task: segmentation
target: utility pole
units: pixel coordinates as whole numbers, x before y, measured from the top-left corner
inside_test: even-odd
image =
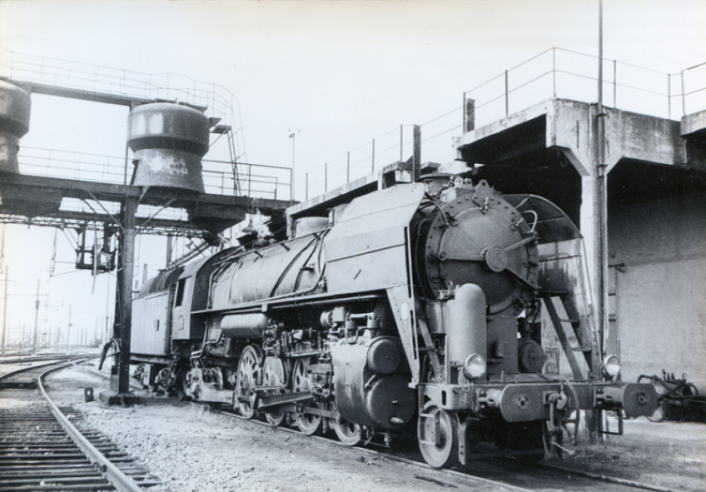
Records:
[[[35,318],[34,325],[33,344],[32,353],[35,354],[37,346],[38,322],[38,315],[40,303],[39,297],[40,291],[40,281],[38,278],[37,283],[37,292],[35,302]]]
[[[295,142],[296,132],[291,132],[288,138],[292,138],[292,170],[290,188],[290,201],[294,200],[295,176]]]
[[[3,319],[2,335],[1,348],[0,350],[3,357],[5,354],[5,349],[6,327],[7,309],[8,287],[9,270],[9,266],[5,266],[5,275],[4,296]]]
[[[72,305],[70,305],[69,308],[69,315],[67,329],[67,343],[66,341],[67,347],[67,352],[69,352],[70,348],[70,337],[71,323]]]

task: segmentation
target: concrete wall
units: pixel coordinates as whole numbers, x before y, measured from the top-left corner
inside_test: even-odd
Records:
[[[661,374],[662,368],[679,376],[684,372],[701,392],[706,391],[706,194],[694,194],[673,198],[656,200],[609,210],[609,238],[610,264],[617,267],[615,278],[615,313],[620,357],[623,364],[623,381],[635,381],[640,374]]]

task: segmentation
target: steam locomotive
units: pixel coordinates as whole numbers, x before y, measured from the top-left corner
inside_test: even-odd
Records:
[[[133,303],[131,362],[142,364],[144,381],[180,396],[207,402],[229,403],[246,418],[262,417],[273,425],[293,425],[306,435],[331,429],[343,443],[351,446],[380,434],[387,442],[404,433],[415,435],[425,461],[436,468],[465,462],[470,445],[484,440],[509,449],[543,449],[550,455],[561,455],[564,431],[582,412],[613,410],[630,418],[654,413],[658,400],[652,385],[619,383],[619,363],[615,357],[590,365],[585,378],[555,378],[542,373],[545,359],[537,316],[551,295],[577,304],[576,280],[561,253],[563,244],[581,240],[577,229],[560,209],[543,198],[531,195],[501,195],[482,180],[476,183],[464,175],[427,174],[414,183],[393,185],[331,207],[327,216],[302,217],[293,224],[287,238],[254,248],[234,247],[164,273],[146,282]]]

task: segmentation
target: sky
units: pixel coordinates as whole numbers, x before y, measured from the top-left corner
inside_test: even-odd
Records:
[[[584,56],[562,51],[556,57],[573,72],[595,76],[598,50],[598,0],[348,1],[168,1],[122,2],[86,0],[56,2],[0,1],[0,48],[21,53],[152,74],[173,73],[222,86],[235,95],[247,162],[286,166],[295,165],[296,199],[324,192],[323,165],[328,162],[328,188],[344,183],[347,151],[351,151],[352,178],[369,172],[372,139],[376,139],[376,150],[391,149],[377,158],[376,167],[399,159],[399,125],[404,125],[404,160],[411,156],[411,124],[422,124],[423,161],[447,162],[455,157],[450,139],[460,133],[462,97],[466,90],[479,101],[492,98],[504,81],[495,77],[552,47],[588,54]],[[48,276],[54,247],[54,230],[33,227],[6,226],[3,266],[10,266],[7,315],[12,337],[34,325],[34,296],[39,279],[42,302],[39,313],[39,332],[55,339],[68,323],[70,308],[73,335],[105,325],[106,304],[111,312],[114,281],[104,274],[94,281],[88,272],[74,272],[72,247],[62,232],[58,234],[54,277]],[[604,57],[671,74],[706,61],[706,3],[701,0],[604,0]],[[122,156],[125,148],[127,109],[34,95],[30,132],[20,141],[22,146]],[[138,240],[138,264],[148,264],[149,277],[164,265],[164,240],[144,237]],[[665,90],[666,76],[620,65],[619,80],[627,85],[644,84]],[[524,108],[550,95],[546,76],[542,82],[512,94],[511,110]],[[561,94],[571,98],[578,89],[595,101],[595,83],[576,78],[561,80]],[[540,74],[552,60],[549,52],[531,63],[509,73],[512,81]],[[644,103],[652,96],[621,89],[616,106]],[[495,116],[490,105],[477,115],[492,120]],[[666,109],[657,96],[651,102],[660,112]],[[606,80],[612,77],[612,64],[606,63]],[[493,82],[478,91],[470,90],[493,78]],[[612,89],[606,87],[606,102],[611,105]]]

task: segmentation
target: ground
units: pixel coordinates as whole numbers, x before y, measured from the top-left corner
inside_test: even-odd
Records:
[[[131,407],[108,407],[97,401],[84,403],[83,387],[94,387],[96,399],[100,392],[107,390],[108,382],[82,368],[76,368],[51,376],[49,382],[50,392],[60,405],[70,405],[83,414],[86,423],[104,433],[145,466],[161,483],[153,492],[230,491],[351,491],[428,492],[436,488],[456,488],[483,491],[500,489],[488,484],[473,484],[466,480],[378,457],[357,449],[351,449],[208,412],[200,407],[166,398],[149,398],[148,404]],[[594,446],[579,445],[576,456],[563,461],[562,466],[649,483],[675,490],[702,491],[706,482],[706,426],[701,424],[653,423],[644,418],[626,422],[625,436],[611,436],[606,445]]]

